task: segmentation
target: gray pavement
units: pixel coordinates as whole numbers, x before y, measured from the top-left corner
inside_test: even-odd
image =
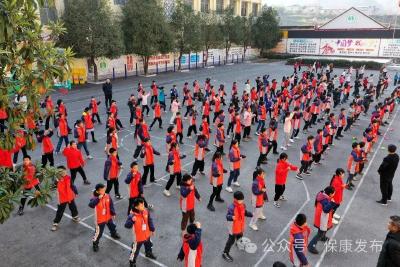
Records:
[[[77,200],[79,215],[83,219],[78,225],[65,216],[57,232],[51,232],[50,228],[55,215],[56,199],[44,207],[31,209],[27,207],[23,217],[15,215],[0,227],[1,242],[0,247],[0,266],[127,266],[132,233],[123,227],[128,203],[128,190],[124,182],[136,143],[133,138],[133,129],[129,127],[129,113],[126,101],[140,79],[148,87],[154,78],[159,85],[164,85],[167,93],[172,84],[177,84],[180,91],[185,81],[191,82],[196,79],[203,83],[208,76],[214,85],[224,83],[229,92],[233,81],[237,81],[241,91],[247,78],[253,83],[256,77],[268,74],[278,80],[292,71],[292,67],[279,62],[269,63],[248,63],[187,72],[162,74],[156,77],[140,77],[113,81],[114,97],[118,103],[120,117],[125,128],[119,134],[121,148],[119,152],[125,168],[120,178],[120,188],[124,199],[115,201],[117,228],[122,237],[119,243],[104,237],[100,243],[100,252],[94,253],[91,247],[94,223],[93,210],[87,206],[95,183],[102,182],[103,167],[106,157],[104,153],[105,133],[104,125],[96,125],[97,144],[89,143],[89,149],[94,157],[84,168],[92,184],[84,187],[79,174],[76,181],[79,193]],[[329,151],[322,165],[314,168],[313,173],[302,181],[297,180],[294,173],[289,174],[285,195],[288,199],[278,210],[269,201],[263,210],[268,220],[258,223],[259,231],[255,232],[247,227],[245,235],[259,246],[255,254],[249,254],[234,247],[230,250],[235,262],[228,264],[220,257],[227,238],[226,207],[232,200],[232,195],[223,189],[222,196],[226,203],[215,203],[216,212],[212,213],[205,208],[211,192],[209,176],[211,151],[206,157],[206,177],[198,176],[196,185],[202,197],[196,208],[196,219],[202,223],[203,233],[203,266],[272,266],[273,261],[280,260],[290,266],[286,248],[288,237],[288,228],[297,212],[305,212],[312,226],[314,211],[314,200],[316,193],[328,185],[334,171],[338,167],[345,168],[353,136],[360,137],[370,118],[362,116],[359,124]],[[396,175],[393,202],[385,209],[374,202],[379,198],[379,178],[376,171],[385,154],[388,143],[398,144],[400,129],[397,125],[400,117],[395,113],[392,124],[382,129],[385,136],[380,139],[365,168],[365,173],[356,190],[345,192],[344,201],[338,212],[343,217],[339,225],[328,233],[336,243],[332,241],[329,252],[315,256],[309,255],[312,266],[375,266],[378,256],[379,242],[385,239],[387,217],[399,212],[399,174]],[[163,130],[155,129],[151,132],[153,146],[163,154],[156,158],[156,177],[158,184],[145,189],[145,195],[148,201],[156,206],[152,214],[155,222],[156,234],[153,240],[157,261],[150,261],[141,256],[138,260],[138,266],[183,266],[176,258],[181,245],[180,228],[179,192],[172,187],[172,197],[166,198],[162,193],[169,175],[164,170],[167,158],[165,149],[165,126]],[[249,209],[250,203],[252,175],[258,155],[257,140],[252,128],[253,141],[241,144],[241,152],[248,156],[243,162],[239,179]],[[103,100],[101,86],[88,86],[73,90],[63,98],[68,108],[70,126],[78,118],[93,94]],[[276,156],[269,154],[269,163],[265,166],[268,197],[273,197]],[[183,169],[190,171],[193,163],[193,140],[185,138],[181,149],[189,156],[182,161]],[[300,138],[287,152],[292,163],[299,165],[299,150],[307,136],[301,133]],[[57,155],[56,164],[65,164],[64,156]],[[106,121],[103,102],[100,107],[102,120]],[[164,126],[169,122],[169,114],[164,114],[163,119]],[[39,151],[33,151],[33,158],[40,159]],[[317,128],[313,127],[310,133],[314,134]],[[324,248],[321,243],[319,247],[321,253]],[[54,101],[60,95],[55,92]],[[341,73],[340,69],[335,69],[335,73]],[[188,124],[184,121],[185,131]],[[335,113],[341,108],[336,108]]]

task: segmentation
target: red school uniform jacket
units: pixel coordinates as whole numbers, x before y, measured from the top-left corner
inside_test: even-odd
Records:
[[[287,174],[288,176],[289,169],[293,171],[297,171],[298,168],[294,165],[293,165],[286,161],[280,160],[279,160],[276,166],[275,173],[275,183],[278,185],[282,185],[286,184]]]
[[[67,175],[65,175],[58,180],[57,185],[57,189],[59,204],[68,203],[69,203],[75,199],[75,194],[77,193],[77,189],[76,188],[72,183],[71,177]]]
[[[78,168],[84,165],[85,161],[84,160],[81,152],[79,149],[70,147],[66,147],[63,151],[63,155],[65,156],[67,161],[67,165],[69,169],[73,169]]]
[[[31,164],[27,166],[24,165],[23,167],[25,184],[24,185],[24,189],[28,190],[33,188],[34,187],[39,184],[39,181],[37,177],[36,176],[36,169],[35,165]]]

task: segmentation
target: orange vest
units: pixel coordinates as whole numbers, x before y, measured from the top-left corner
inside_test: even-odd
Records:
[[[201,160],[199,161],[204,160],[205,156],[205,150],[204,148],[200,148],[200,147],[196,142],[194,154],[195,155],[195,159],[199,160]]]
[[[92,120],[92,116],[88,113],[84,112],[86,113],[83,113],[83,117],[86,129],[93,129],[94,127],[93,121]]]
[[[96,220],[97,224],[99,224],[107,222],[112,218],[110,207],[110,197],[108,194],[104,194],[104,195],[100,200],[99,198],[99,202],[96,206],[95,211]]]
[[[144,144],[145,154],[144,165],[147,166],[154,164],[154,160],[153,147],[150,145],[146,143]]]
[[[24,171],[24,178],[25,182],[24,185],[24,189],[28,190],[39,184],[39,180],[36,177],[36,167],[32,164],[23,167]]]
[[[134,176],[131,181],[129,185],[130,197],[131,198],[135,198],[139,197],[139,191],[138,184],[141,179],[141,175],[138,171],[136,174],[133,174],[131,173],[132,176]]]
[[[231,170],[235,170],[240,169],[240,164],[241,160],[237,160],[239,161],[231,162],[230,163],[230,168]],[[233,152],[234,158],[240,158],[240,149],[237,147],[232,146],[231,151],[229,152]]]
[[[147,210],[146,209],[142,211],[144,212],[139,213],[133,212],[132,221],[134,221],[134,224],[132,229],[134,232],[133,237],[134,235],[135,239],[134,242],[139,243],[139,242],[143,242],[149,239],[151,234],[149,227],[148,218],[149,215]]]

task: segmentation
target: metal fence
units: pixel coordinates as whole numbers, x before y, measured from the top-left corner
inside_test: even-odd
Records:
[[[193,69],[207,68],[234,64],[243,63],[247,59],[255,58],[250,56],[245,58],[243,55],[229,55],[226,60],[225,57],[217,56],[219,57],[210,56],[206,62],[197,62],[198,54],[191,54],[196,56],[196,60],[193,62],[191,62],[190,54],[187,61],[185,64],[181,63],[181,70],[178,69],[179,65],[179,61],[176,59],[169,63],[161,63],[163,64],[156,63],[150,66],[147,74],[151,75],[168,72],[177,72],[179,71],[184,72]],[[143,64],[137,62],[134,66],[128,69],[127,63],[123,66],[117,68],[113,67],[111,76],[108,74],[99,75],[99,79],[112,78],[113,80],[119,78],[123,78],[125,79],[131,76],[144,76],[144,71]],[[89,73],[89,79],[92,78],[93,73]]]

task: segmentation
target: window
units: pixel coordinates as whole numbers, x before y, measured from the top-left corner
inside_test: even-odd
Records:
[[[126,4],[126,0],[114,0],[114,5],[125,5]]]
[[[258,4],[257,3],[253,3],[252,6],[252,12],[253,16],[256,16],[254,17],[258,16]]]
[[[201,0],[201,12],[205,12],[208,13],[209,11],[209,0]]]
[[[241,16],[247,16],[248,12],[247,14],[247,2],[243,1],[242,0],[241,7]]]
[[[223,13],[224,9],[224,0],[216,0],[216,12],[220,14]]]

